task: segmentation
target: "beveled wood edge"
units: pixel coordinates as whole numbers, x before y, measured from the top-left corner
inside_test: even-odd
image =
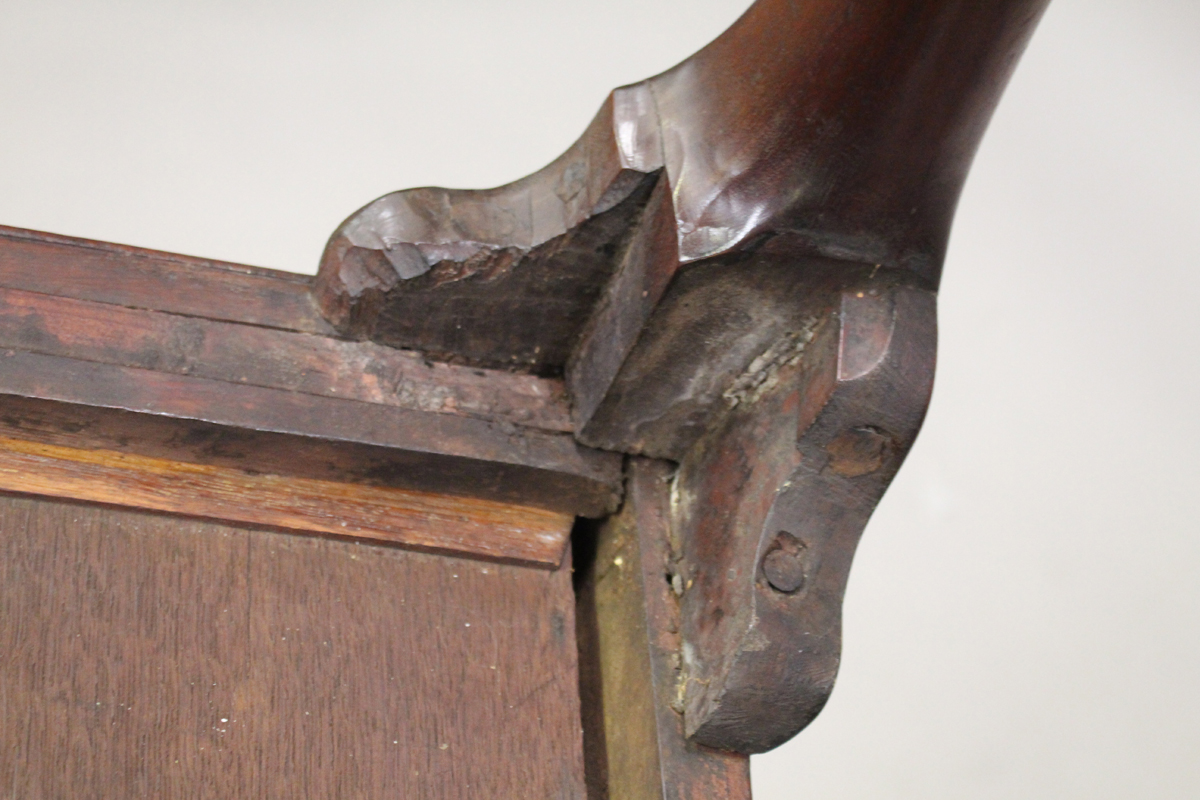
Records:
[[[1015,0],[980,5],[964,2],[879,4],[850,16],[843,3],[790,4],[783,0],[760,0],[729,32],[695,58],[629,94],[652,96],[657,130],[669,127],[679,135],[668,141],[648,135],[655,158],[632,157],[609,141],[607,119],[595,152],[580,147],[580,164],[597,163],[599,193],[574,193],[598,215],[621,173],[662,168],[670,183],[676,239],[651,269],[634,270],[626,288],[645,284],[669,288],[669,274],[685,263],[695,272],[723,257],[730,267],[775,241],[779,256],[832,258],[862,269],[883,267],[912,274],[899,288],[925,291],[935,287],[959,187],[991,109],[1046,0]],[[730,370],[716,394],[746,394],[740,381],[764,355],[779,356],[766,377],[799,381],[770,398],[761,381],[748,387],[751,399],[734,420],[747,430],[743,436],[720,407],[697,429],[724,453],[756,440],[750,424],[782,416],[763,402],[761,414],[748,406],[766,399],[788,412],[778,429],[790,428],[792,399],[812,400],[818,422],[800,429],[812,463],[828,460],[839,479],[885,482],[915,429],[909,426],[896,435],[863,409],[888,414],[889,402],[872,396],[871,369],[844,379],[839,355],[816,365],[837,392],[826,398],[822,386],[792,372],[794,348],[750,354]],[[837,663],[839,589],[818,609],[830,646],[797,668],[772,662],[783,678],[731,671],[724,698],[685,697],[691,734],[713,745],[752,753],[779,743],[778,736],[757,737],[760,717],[789,717],[803,724],[821,707],[797,693],[789,679],[811,667],[822,673],[821,698],[833,683],[826,666]],[[800,538],[797,552],[779,549],[796,537],[781,528],[772,540],[737,542],[746,559],[704,549],[715,540],[709,528],[683,531],[685,563],[676,575],[709,574],[714,585],[736,560],[741,588],[766,593],[781,607],[805,602],[804,581],[817,582],[802,552],[816,550]],[[616,365],[596,381],[575,380],[576,400],[585,411],[600,408],[634,358],[637,335],[621,341],[611,335],[620,324],[655,325],[645,314],[618,315],[585,331],[595,342],[617,342],[617,350],[593,361]],[[684,666],[698,676],[704,665],[765,648],[729,647],[726,641],[704,642],[698,614],[719,605],[721,593],[699,581],[684,599],[684,639],[701,660]],[[347,272],[348,285],[362,278],[412,279],[419,266],[393,257],[423,243],[382,229],[363,239],[372,254],[371,269]],[[563,195],[557,176],[563,171],[547,170],[546,193],[529,193],[531,244],[543,228],[554,233],[572,209],[550,197]],[[583,429],[589,412],[578,427],[583,440],[624,451],[675,458],[704,475],[711,464],[691,446],[668,451],[642,449],[619,428],[606,437]],[[697,509],[726,514],[718,532],[741,533],[747,526],[726,494],[715,493]],[[486,275],[509,270],[523,241],[500,237]],[[800,582],[773,578],[765,558],[779,551],[793,560]],[[790,485],[781,463],[779,481],[728,481],[739,491],[751,482],[764,497]],[[752,508],[750,530],[764,535],[778,529]],[[878,493],[856,490],[854,507],[872,508]],[[460,278],[473,279],[475,252],[465,255]],[[780,508],[804,524],[822,521],[790,508]],[[729,154],[768,155],[749,167]],[[429,350],[451,360],[460,354],[441,346]],[[795,650],[790,630],[774,644]],[[438,247],[457,254],[459,241],[444,241]],[[848,559],[825,569],[844,576]],[[788,163],[810,164],[816,171],[789,170]],[[774,619],[795,622],[797,614],[780,612]],[[797,99],[780,113],[779,96]],[[790,690],[792,707],[779,711]],[[740,132],[722,143],[724,130]],[[841,387],[861,377],[861,387]],[[637,414],[636,421],[664,416]],[[560,365],[544,364],[547,375]]]
[[[299,284],[308,285],[311,281],[311,276],[289,271],[176,253],[137,246],[91,239],[38,230],[5,225],[0,225],[0,238],[29,241],[78,248],[179,264],[191,269],[214,269]]]
[[[319,335],[117,305],[0,286],[0,350],[11,349],[114,365],[421,411],[474,418],[544,431],[572,432],[570,413],[561,381],[496,370],[472,369],[432,362],[417,353]],[[5,248],[0,242],[0,260]]]
[[[375,484],[379,474],[394,486],[531,505],[584,516],[601,516],[614,510],[621,494],[621,455],[581,447],[570,435],[521,430],[470,418],[422,412],[84,361],[8,349],[0,352],[0,409],[8,397],[48,402],[79,409],[84,416],[106,410],[154,419],[164,430],[158,437],[185,446],[196,422],[241,437],[290,437],[303,447],[321,446],[325,452],[340,453],[343,462],[366,450],[374,465],[356,481]],[[89,448],[87,427],[68,420],[68,426],[79,427],[82,446]],[[125,438],[135,442],[142,435],[135,428]],[[256,469],[252,456],[243,466]]]
[[[224,467],[188,463],[105,450],[88,450],[0,437],[0,490],[144,509],[304,533],[353,538],[426,551],[555,569],[560,566],[574,518],[571,514],[486,500],[304,478],[252,474]]]
[[[310,296],[311,276],[118,244],[0,225],[0,286],[120,305],[333,336],[334,329],[322,318]],[[32,260],[37,260],[39,269],[27,269]]]
[[[107,408],[178,421],[179,432],[161,434],[160,439],[194,436],[195,422],[218,426],[241,438],[275,434],[294,437],[300,449],[338,463],[336,479],[526,504],[588,517],[614,511],[621,493],[621,456],[584,447],[572,439],[570,414],[561,380],[431,362],[421,355],[334,336],[312,306],[307,277],[13,228],[0,228],[0,394],[75,405],[83,416]],[[168,457],[196,460],[184,446]],[[370,465],[356,471],[351,461],[358,455]],[[94,447],[83,438],[60,445]],[[143,435],[124,427],[134,440]]]

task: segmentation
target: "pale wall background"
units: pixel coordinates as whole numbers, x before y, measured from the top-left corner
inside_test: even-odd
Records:
[[[756,798],[1200,798],[1200,466],[1200,367],[1196,353],[1200,330],[1200,4],[1192,0],[1054,0],[991,126],[960,207],[942,291],[939,379],[925,431],[866,534],[850,583],[843,674],[825,714],[795,741],[753,762]],[[547,163],[579,134],[610,88],[657,72],[686,57],[733,21],[747,0],[476,1],[66,2],[0,0],[0,222],[311,273],[327,235],[349,212],[387,190],[429,184],[479,188],[512,180]]]

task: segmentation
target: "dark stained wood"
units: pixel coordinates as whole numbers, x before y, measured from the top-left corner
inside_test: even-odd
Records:
[[[289,433],[350,448],[365,446],[378,450],[357,469],[386,475],[386,483],[415,489],[473,494],[592,516],[614,509],[620,490],[620,457],[583,448],[565,434],[571,426],[561,383],[531,376],[430,363],[418,355],[326,336],[186,316],[13,289],[0,289],[0,349],[0,394],[178,418],[191,431],[193,422],[213,424],[250,435],[260,432]],[[58,275],[60,253],[74,254],[74,249],[61,244],[38,242],[41,261],[25,264],[33,274],[56,276],[67,286],[72,275]],[[124,264],[134,259],[119,252],[102,265],[119,285]],[[0,259],[13,248],[0,238]]]
[[[74,448],[0,437],[0,490],[20,492],[133,507],[304,532],[365,539],[420,549],[558,568],[573,520],[572,515],[493,501],[302,478],[250,473],[238,469],[181,462],[106,450]]]
[[[798,257],[786,247],[787,236],[773,238],[737,264],[717,258],[691,266],[674,280],[625,360],[603,403],[594,412],[579,437],[594,446],[680,461],[719,418],[783,362],[800,358],[818,323],[835,304],[840,291],[871,279],[900,284],[907,278],[898,271],[813,257]]]
[[[630,466],[628,495],[621,512],[599,527],[597,546],[578,590],[578,626],[581,639],[581,674],[592,678],[584,696],[600,714],[585,726],[590,800],[609,798],[625,800],[750,800],[749,757],[706,748],[685,739],[681,701],[682,673],[680,655],[681,608],[671,580],[683,555],[671,547],[668,496],[674,467],[667,463],[634,458]]]
[[[586,725],[591,798],[749,797],[746,756],[778,745],[809,723],[829,697],[840,658],[841,601],[858,536],[919,430],[933,380],[936,290],[956,199],[986,122],[1047,0],[759,0],[727,33],[674,70],[613,92],[579,142],[542,171],[505,187],[477,192],[425,188],[387,195],[358,211],[333,233],[313,284],[280,273],[12,229],[0,232],[0,488],[102,502],[104,507],[0,495],[0,785],[19,797],[200,796],[583,797],[580,720]],[[379,537],[413,547],[554,566],[572,515],[604,516],[619,508],[623,459],[630,459],[628,502],[599,529],[597,549],[581,582],[582,715],[568,571],[488,564],[355,542],[244,529],[112,507],[120,503],[288,529]]]
[[[579,446],[568,434],[572,427],[562,382],[528,375],[434,363],[419,354],[338,338],[297,311],[310,302],[294,276],[12,229],[0,230],[0,280],[23,288],[0,288],[0,411],[6,395],[79,405],[78,416],[91,418],[99,407],[179,419],[175,440],[185,441],[206,424],[226,428],[223,438],[278,433],[305,437],[301,450],[325,450],[322,464],[341,463],[332,476],[294,468],[279,474],[381,483],[425,491],[471,494],[591,516],[615,509],[620,493],[620,458]],[[198,298],[212,295],[227,305],[219,314]],[[271,317],[267,310],[278,306],[282,316]]]
[[[575,514],[579,495],[570,477],[551,471],[514,470],[503,464],[467,459],[439,458],[404,450],[263,431],[252,431],[194,421],[106,408],[0,395],[0,436],[23,441],[149,457],[187,464],[219,467],[249,476],[275,476],[344,484],[349,493],[357,487],[387,487],[482,498],[523,505],[521,498],[540,498],[538,507]]]
[[[391,485],[488,496],[586,515],[601,515],[614,506],[620,492],[620,457],[580,446],[569,435],[541,433],[450,414],[434,414],[219,381],[10,350],[0,352],[0,394],[95,408],[110,408],[180,420],[180,430],[190,430],[193,423],[208,423],[231,431],[277,433],[388,450],[388,463],[383,465]]]
[[[804,0],[758,0],[733,26],[695,56],[650,81],[662,130],[663,161],[672,186],[681,258],[685,263],[719,254],[762,235],[787,231],[797,236],[799,252],[910,270],[926,285],[937,285],[954,208],[980,137],[1047,0]]]
[[[684,639],[684,707],[688,735],[696,741],[741,752],[763,752],[784,742],[815,718],[831,693],[840,661],[842,600],[853,554],[867,520],[901,464],[921,425],[931,392],[936,342],[934,296],[925,290],[871,282],[838,294],[836,304],[818,321],[800,357],[782,358],[764,369],[682,460],[672,490],[671,525],[682,541],[682,628]]]
[[[577,440],[594,448],[677,461],[670,526],[679,535],[685,730],[694,741],[746,753],[776,747],[818,713],[832,687],[840,652],[840,603],[855,542],[919,428],[931,387],[936,330],[934,300],[957,198],[986,123],[1048,0],[759,0],[729,30],[693,57],[657,77],[614,91],[577,144],[545,169],[511,185],[479,192],[420,189],[386,195],[350,217],[329,240],[313,290],[325,315],[341,331],[457,363],[504,364],[540,374],[565,374]],[[566,308],[580,316],[578,327],[555,323]],[[577,240],[601,248],[571,250]]]
[[[581,513],[579,485],[571,475],[549,470],[530,470],[496,462],[440,456],[389,447],[238,428],[173,417],[0,394],[0,436],[88,450],[102,450],[200,465],[223,467],[249,475],[268,475],[330,481],[355,486],[388,487],[484,498],[570,513]],[[602,502],[611,502],[612,493],[591,500],[595,514],[603,514]],[[613,480],[619,484],[619,465],[613,469]]]
[[[611,213],[616,199],[635,196],[636,172],[649,176],[662,170],[669,185],[676,250],[651,271],[668,276],[676,267],[748,246],[761,236],[789,232],[796,252],[907,270],[924,285],[936,287],[955,204],[980,136],[1046,0],[912,0],[850,4],[843,0],[760,0],[721,37],[679,66],[642,83],[614,91],[578,143],[539,173],[500,188],[476,192],[426,188],[388,194],[351,216],[330,238],[315,288],[324,312],[338,327],[391,344],[458,358],[521,365],[538,372],[552,371],[563,362],[526,353],[533,341],[564,356],[571,336],[543,325],[541,317],[595,296],[589,268],[563,263],[562,289],[584,280],[574,299],[521,286],[522,263],[535,272],[542,263],[532,252]],[[397,336],[393,309],[407,308],[409,295],[439,322]],[[483,309],[495,299],[527,322],[515,335]],[[480,345],[499,324],[506,332],[487,354]],[[465,281],[474,288],[465,296],[434,288]],[[626,250],[617,235],[609,257],[615,266]],[[525,291],[525,306],[511,293]]]
[[[443,414],[452,414],[542,430],[569,432],[572,428],[564,390],[559,382],[494,370],[464,369],[429,361],[420,355],[362,342],[145,310],[10,289],[0,289],[0,347],[157,371]]]
[[[0,409],[5,395],[51,401],[92,409],[119,409],[178,421],[181,434],[199,422],[222,428],[230,435],[275,433],[322,440],[337,451],[343,445],[369,445],[375,454],[373,462],[390,485],[440,492],[475,494],[589,516],[602,515],[615,504],[620,492],[620,457],[580,447],[570,435],[541,433],[450,414],[435,414],[218,381],[9,350],[0,352]]]
[[[309,279],[302,275],[10,227],[0,226],[0,286],[130,307],[327,335],[334,330],[319,314],[309,292]]]
[[[567,152],[538,174],[495,190],[469,191],[423,188],[386,195],[358,211],[337,229],[326,248],[313,289],[328,319],[343,333],[397,347],[414,347],[442,360],[496,367],[510,367],[545,375],[559,374],[591,309],[613,272],[616,254],[623,251],[634,221],[640,217],[656,178],[641,154],[628,160],[612,137],[613,128],[625,115],[646,113],[613,95],[581,139]]]
[[[592,312],[567,365],[565,376],[573,402],[572,409],[576,427],[582,432],[596,429],[591,421],[662,298],[678,267],[676,234],[668,181],[662,180],[657,183],[645,210],[644,216],[621,255],[612,279]]]
[[[804,263],[839,268],[849,282],[865,269],[895,270],[909,285],[936,290],[955,205],[977,145],[1002,90],[1048,0],[905,0],[901,2],[850,3],[845,0],[760,0],[720,38],[677,67],[640,85],[653,94],[655,115],[644,122],[660,132],[656,141],[670,188],[670,221],[676,249],[657,248],[659,263],[641,268],[645,274],[673,276],[694,283],[711,282],[712,294],[731,290],[733,281],[721,274],[729,269],[748,273],[789,260],[796,264],[789,293],[806,291],[812,278]],[[642,447],[647,420],[669,429],[660,407],[643,407],[629,400],[627,388],[645,374],[633,345],[659,333],[663,325],[639,309],[636,315],[598,317],[577,352],[591,357],[577,359],[567,375],[581,440],[610,448],[680,459],[682,447]],[[737,343],[721,369],[709,363],[697,388],[720,394],[739,374],[769,345],[761,338]],[[678,420],[685,437],[708,422],[687,397]],[[686,357],[703,339],[694,339],[675,357]],[[711,320],[719,325],[723,309],[717,305]],[[630,334],[631,321],[647,321]],[[679,293],[667,291],[662,306]]]
[[[7,795],[33,800],[152,797],[159,798],[584,798],[570,569],[551,572],[205,523],[125,510],[0,495],[0,749],[0,783]]]

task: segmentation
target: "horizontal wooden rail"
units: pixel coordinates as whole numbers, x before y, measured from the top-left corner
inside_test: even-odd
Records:
[[[309,277],[297,274],[43,232],[0,226],[0,286],[107,303],[117,305],[317,334],[331,334],[334,330],[318,313],[309,293]]]
[[[88,450],[99,449],[294,479],[314,479],[484,499],[585,516],[601,516],[617,508],[621,485],[621,456],[582,446],[575,440],[562,379],[436,362],[422,355],[340,336],[320,318],[309,298],[307,277],[31,231],[0,229],[0,436]]]
[[[28,493],[176,513],[303,532],[359,538],[437,552],[452,552],[497,560],[556,568],[561,562],[573,517],[563,513],[484,500],[310,479],[251,474],[224,467],[186,463],[104,450],[88,450],[0,437],[0,490]]]
[[[570,432],[572,427],[562,382],[495,370],[470,369],[430,362],[420,355],[371,343],[160,312],[0,287],[0,347],[228,382],[513,424],[540,430]]]

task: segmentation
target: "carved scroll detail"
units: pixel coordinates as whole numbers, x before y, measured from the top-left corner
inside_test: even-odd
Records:
[[[681,593],[683,670],[679,708],[694,742],[756,753],[785,741],[818,713],[833,686],[839,660],[841,599],[856,541],[921,426],[932,382],[935,342],[934,298],[957,197],[989,116],[1047,0],[759,0],[724,35],[673,70],[612,94],[578,143],[539,173],[503,187],[479,192],[420,189],[386,195],[353,214],[330,238],[314,288],[320,308],[341,334],[419,351],[434,360],[562,377],[571,400],[573,435],[582,446],[676,462],[671,515],[676,590]]]

